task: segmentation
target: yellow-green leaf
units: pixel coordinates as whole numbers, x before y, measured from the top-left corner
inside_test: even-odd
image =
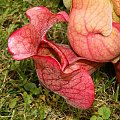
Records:
[[[19,98],[15,98],[11,100],[10,99],[9,108],[14,108],[16,106],[18,99]]]

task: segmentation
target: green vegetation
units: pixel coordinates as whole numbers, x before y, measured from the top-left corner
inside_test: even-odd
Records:
[[[90,120],[108,120],[111,114],[110,108],[105,106],[103,106],[98,109],[98,114],[97,115],[93,115]]]
[[[119,116],[120,114],[120,89],[116,82],[115,78],[108,75],[105,71],[105,67],[101,68],[101,69],[96,71],[93,75],[95,86],[96,93],[96,97],[95,101],[93,105],[89,110],[83,111],[72,107],[66,103],[64,99],[53,93],[47,90],[40,85],[38,80],[33,62],[31,59],[23,61],[14,61],[9,53],[8,54],[7,42],[9,35],[15,30],[19,28],[28,23],[28,19],[25,15],[25,11],[29,8],[36,6],[46,6],[55,13],[61,10],[66,10],[64,6],[60,4],[60,0],[14,0],[16,1],[10,0],[0,0],[0,120],[88,120],[92,117],[113,120],[120,120]],[[59,23],[49,30],[48,35],[49,39],[54,40],[60,43],[67,43],[66,30],[67,24]],[[109,111],[104,116],[104,111]]]

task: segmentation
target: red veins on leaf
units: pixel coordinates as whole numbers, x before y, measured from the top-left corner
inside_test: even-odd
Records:
[[[47,46],[46,44],[42,46],[39,50],[40,50],[39,55],[33,56],[33,58],[35,62],[37,74],[40,80],[44,86],[58,94],[64,97],[69,104],[78,108],[84,109],[88,109],[92,104],[94,100],[94,85],[92,79],[89,74],[85,67],[87,63],[83,63],[79,62],[80,57],[78,59],[76,55],[71,52],[74,52],[66,45],[56,45],[50,42],[47,42]],[[70,57],[70,53],[70,52],[73,54],[71,54],[76,60],[73,61],[72,60],[70,65],[65,63],[65,64],[66,65],[61,65],[61,61],[69,61],[68,57]],[[66,54],[69,55],[69,56],[66,56],[62,51],[66,50],[64,49],[68,49],[68,51],[66,51]],[[60,57],[59,54],[60,54],[66,57]],[[51,44],[53,45],[52,49],[50,48]],[[92,63],[91,63],[89,67],[92,67]],[[53,49],[57,47],[59,49],[55,50],[57,49]],[[62,60],[62,58],[65,59],[67,60]],[[65,67],[63,68],[62,66],[63,66]]]
[[[56,93],[64,97],[68,103],[78,108],[84,109],[88,109],[92,105],[94,98],[94,85],[92,79],[86,70],[82,68],[78,68],[80,69],[73,71],[69,73],[64,73],[61,69],[58,62],[54,59],[52,57],[46,56],[35,56],[34,58],[36,66],[37,73],[39,78],[44,86],[45,86]]]
[[[58,14],[54,14],[50,12],[47,8],[43,7],[35,7],[28,10],[27,10],[26,14],[30,21],[30,24],[27,25],[19,29],[12,33],[8,41],[8,48],[10,52],[13,56],[13,58],[17,60],[21,60],[32,56],[37,54],[38,49],[41,42],[44,38],[48,29],[54,24],[61,21],[68,21],[68,14],[63,11],[59,12]]]
[[[90,61],[81,57],[78,57],[77,53],[76,55],[75,52],[67,45],[66,45],[60,44],[62,45],[57,45],[57,46],[65,55],[66,56],[69,63],[69,66],[65,71],[69,72],[75,70],[75,69],[79,69],[81,67],[85,67],[90,74],[92,74],[95,70],[96,72],[96,69],[100,67],[105,63],[101,63]]]
[[[91,73],[102,64],[81,59],[81,57],[79,57],[72,51],[68,45],[61,45],[50,42],[46,40],[47,41],[42,42],[37,55],[35,56],[33,56],[33,58],[35,62],[37,74],[42,84],[42,85],[60,95],[64,97],[68,103],[75,107],[83,109],[88,109],[92,104],[94,100],[94,85],[89,73]]]
[[[78,108],[87,109],[91,106],[94,100],[94,85],[92,79],[89,74],[96,70],[96,68],[100,67],[102,64],[90,61],[80,57],[78,57],[70,47],[66,45],[61,45],[54,43],[53,43],[46,39],[46,34],[49,28],[54,24],[57,22],[64,21],[68,21],[69,18],[67,14],[63,11],[56,14],[51,13],[47,8],[43,7],[35,7],[30,9],[26,12],[26,13],[30,21],[30,23],[12,33],[8,41],[8,46],[9,52],[13,55],[13,59],[18,60],[20,60],[25,59],[30,57],[33,58],[36,66],[36,70],[40,81],[42,85],[65,98],[68,103]]]
[[[112,60],[120,55],[120,39],[119,41],[120,35],[120,24],[118,23],[112,23],[112,6],[109,0],[73,0],[72,3],[73,4],[72,7],[69,20],[68,31],[68,35],[70,43],[73,49],[78,55],[90,60],[94,61],[103,62],[112,61]]]

